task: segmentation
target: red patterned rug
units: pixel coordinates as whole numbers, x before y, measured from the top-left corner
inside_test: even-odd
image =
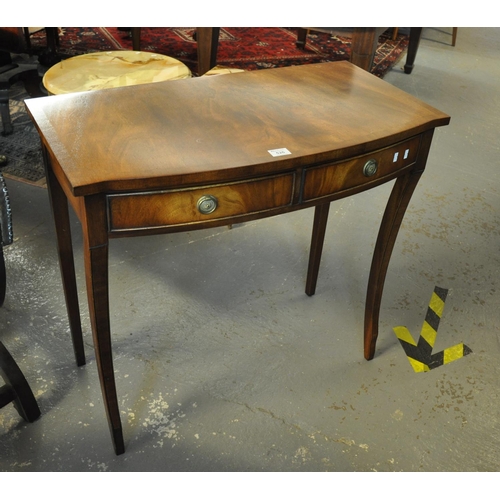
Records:
[[[292,28],[221,28],[219,41],[217,65],[251,70],[349,59],[351,39],[347,36],[310,31],[305,50],[296,46],[297,30]],[[117,28],[60,28],[58,52],[66,56],[72,56],[94,51],[132,49],[132,40],[129,32],[121,31]],[[193,73],[197,75],[197,44],[193,37],[196,28],[141,28],[141,50],[163,54],[176,58],[188,66]],[[390,30],[379,37],[379,44],[375,57],[372,73],[382,78],[385,74],[400,58],[408,45],[408,36],[400,33],[394,41]],[[43,31],[31,35],[34,48],[43,48],[45,44],[45,35]]]

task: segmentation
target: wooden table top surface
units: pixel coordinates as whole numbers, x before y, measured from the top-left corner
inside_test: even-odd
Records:
[[[31,99],[25,103],[44,142],[64,173],[74,196],[108,192],[175,187],[245,178],[358,155],[380,148],[449,122],[449,116],[348,62],[333,62],[156,83],[120,88]],[[287,148],[291,154],[274,158],[268,150]]]

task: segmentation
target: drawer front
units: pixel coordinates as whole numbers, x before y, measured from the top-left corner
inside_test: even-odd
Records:
[[[310,168],[306,170],[302,197],[303,201],[309,201],[369,183],[389,175],[415,162],[421,137],[416,137],[400,144],[343,162]]]
[[[269,211],[290,205],[292,201],[294,174],[290,173],[251,181],[209,186],[200,188],[171,191],[151,192],[111,195],[107,195],[108,215],[110,232],[174,226],[228,218]]]

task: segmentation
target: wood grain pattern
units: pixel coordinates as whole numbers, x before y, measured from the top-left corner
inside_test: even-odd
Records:
[[[125,195],[111,195],[107,197],[110,228],[110,232],[158,227],[168,227],[183,224],[193,225],[215,219],[221,220],[225,224],[224,219],[250,214],[262,212],[291,205],[293,192],[294,174],[287,174],[273,177],[231,184],[207,186],[203,188],[162,192],[140,193]],[[197,207],[198,200],[205,195],[213,195],[218,201],[218,207],[211,214],[201,214]]]
[[[380,180],[403,168],[412,164],[417,156],[420,140],[419,136],[395,146],[378,151],[344,162],[312,168],[306,170],[303,192],[303,197],[305,201],[316,199],[354,187]],[[368,177],[363,174],[363,168],[368,160],[377,160],[378,169],[375,174]]]
[[[68,95],[31,99],[26,106],[37,124],[43,124],[45,136],[51,129],[55,137],[50,145],[76,196],[105,192],[185,186],[190,183],[230,181],[308,165],[321,162],[340,160],[385,147],[419,134],[429,128],[446,124],[450,117],[347,62],[339,62],[221,75],[216,78],[198,78]],[[293,153],[276,161],[267,151],[286,147]]]

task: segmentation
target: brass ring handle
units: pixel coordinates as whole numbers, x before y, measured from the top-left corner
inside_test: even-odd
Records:
[[[201,214],[206,215],[213,213],[216,209],[218,205],[218,201],[216,197],[212,195],[204,195],[197,201],[197,209]]]
[[[369,177],[374,176],[378,169],[378,164],[377,160],[373,159],[369,159],[365,164],[363,168],[363,174],[367,177]]]

